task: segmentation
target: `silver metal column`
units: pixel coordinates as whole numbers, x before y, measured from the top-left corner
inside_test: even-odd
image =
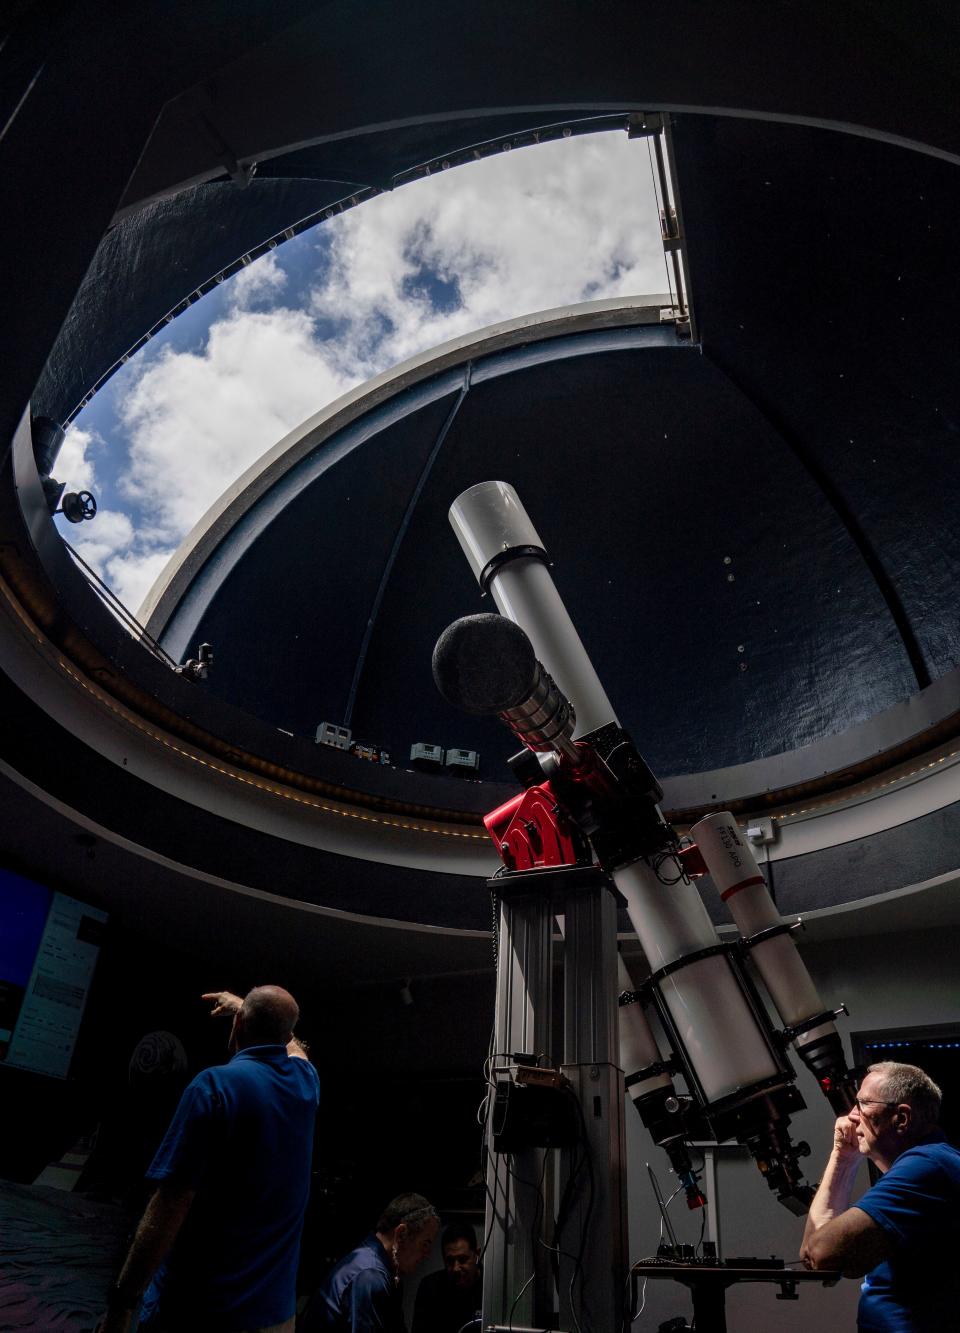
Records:
[[[559,1293],[560,1328],[614,1333],[622,1327],[627,1264],[625,1110],[624,1076],[618,1058],[617,949],[617,908],[611,885],[598,875],[595,885],[570,891],[565,895],[564,992],[564,1071],[574,1090],[582,1115],[583,1143],[561,1153],[558,1209],[565,1215],[558,1245],[561,1251]]]
[[[706,1240],[715,1243],[717,1257],[722,1257],[721,1234],[721,1224],[717,1178],[718,1174],[718,1150],[716,1146],[703,1146],[704,1164],[701,1180],[707,1201]]]
[[[493,1151],[492,1117],[488,1103],[487,1130],[487,1203],[482,1305],[484,1326],[491,1324],[530,1326],[538,1321],[545,1328],[554,1305],[549,1251],[540,1243],[548,1210],[541,1205],[539,1190],[544,1187],[544,1149],[532,1149],[500,1155]],[[515,895],[500,905],[493,1059],[491,1063],[491,1082],[495,1082],[497,1069],[508,1067],[510,1053],[549,1054],[551,1035],[551,994],[553,909],[548,895]]]

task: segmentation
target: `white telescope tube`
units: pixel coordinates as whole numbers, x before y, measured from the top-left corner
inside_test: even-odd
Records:
[[[546,550],[512,485],[497,480],[474,485],[458,497],[450,508],[449,518],[475,576],[485,590],[489,590],[500,613],[524,629],[539,660],[576,710],[576,737],[618,720],[545,565]]]
[[[513,487],[497,480],[474,485],[456,499],[449,512],[450,520],[477,580],[490,591],[501,614],[518,624],[530,639],[537,657],[575,708],[577,719],[576,737],[618,720],[546,567],[544,546]],[[662,980],[661,989],[707,1099],[712,1102],[779,1073],[766,1039],[725,958],[711,957],[690,964]],[[717,936],[696,887],[681,880],[666,886],[644,861],[614,871],[611,876],[626,901],[628,914],[653,972],[689,954],[717,944]]]
[[[672,972],[659,983],[661,991],[709,1103],[754,1084],[772,1078],[779,1072],[765,1037],[725,958],[714,954]],[[687,883],[664,884],[644,861],[638,861],[612,873],[614,881],[626,900],[627,911],[653,972],[688,955],[718,944],[716,933],[695,885]]]
[[[690,831],[716,887],[744,938],[749,938],[768,928],[785,924],[777,910],[749,844],[730,812],[720,812],[703,817]],[[790,1028],[826,1010],[791,936],[783,932],[754,946],[749,953],[784,1024]],[[800,1034],[794,1043],[798,1050],[828,1033],[836,1033],[835,1023],[828,1021]]]

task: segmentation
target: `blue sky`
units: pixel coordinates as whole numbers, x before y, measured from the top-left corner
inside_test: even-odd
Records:
[[[506,319],[579,301],[665,292],[667,280],[646,142],[617,132],[566,139],[489,158],[412,183],[321,224],[258,260],[187,309],[106,384],[72,425],[54,471],[61,482],[95,491],[100,508],[96,519],[77,528],[57,519],[65,536],[134,612],[191,528],[225,489],[288,431],[352,387],[423,350]]]

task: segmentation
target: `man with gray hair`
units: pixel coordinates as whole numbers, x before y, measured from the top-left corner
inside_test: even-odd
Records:
[[[836,1120],[833,1149],[808,1215],[800,1255],[809,1270],[840,1270],[847,1277],[863,1277],[857,1327],[863,1333],[947,1333],[960,1327],[960,1151],[947,1143],[938,1125],[941,1091],[922,1070],[911,1065],[886,1062],[870,1066],[850,1113]],[[864,1156],[883,1174],[852,1207],[850,1201],[859,1165]]]

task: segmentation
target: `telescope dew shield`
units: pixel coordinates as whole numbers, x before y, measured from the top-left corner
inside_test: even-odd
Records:
[[[705,816],[690,830],[714,883],[743,937],[748,939],[767,929],[785,924],[774,903],[749,845],[729,811]],[[784,932],[759,943],[751,950],[751,956],[784,1024],[789,1027],[824,1011],[824,1006],[791,937]],[[799,1044],[813,1035],[805,1033],[798,1040]]]
[[[471,568],[485,592],[489,591],[501,615],[524,628],[536,656],[575,709],[578,736],[618,720],[546,567],[547,554],[542,542],[513,487],[502,481],[489,481],[471,487],[456,499],[449,510],[449,519]]]

